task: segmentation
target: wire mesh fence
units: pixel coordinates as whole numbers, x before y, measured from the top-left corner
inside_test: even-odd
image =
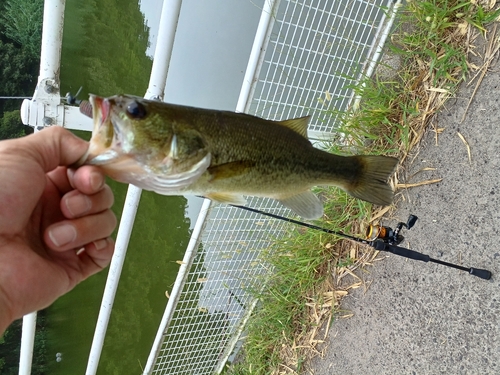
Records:
[[[337,119],[335,113],[346,109],[353,96],[353,92],[350,86],[357,81],[364,70],[380,33],[384,19],[391,2],[384,1],[346,0],[336,1],[319,0],[307,2],[286,1],[281,4],[266,56],[249,111],[262,117],[273,119],[291,118],[311,114],[309,130],[312,134],[327,135],[335,129]]]
[[[269,246],[274,236],[280,236],[286,225],[278,220],[265,217],[233,207],[216,205],[211,207],[197,252],[167,331],[154,369],[153,374],[210,374],[221,360],[228,357],[230,349],[227,344],[238,329],[245,315],[250,313],[253,301],[252,294],[248,291],[260,288],[263,278],[269,271],[266,266],[259,261],[260,250]],[[284,215],[287,210],[272,202],[268,202],[267,210],[278,215]],[[248,204],[254,206],[261,205],[262,199],[250,198]]]
[[[391,3],[384,0],[317,0],[303,1],[283,0],[278,8],[270,40],[248,112],[270,119],[283,119],[312,114],[309,130],[323,137],[335,129],[337,119],[335,113],[346,109],[353,97],[353,91],[348,86],[355,83],[365,68],[386,18],[386,12]],[[268,266],[260,261],[259,254],[286,231],[287,223],[226,205],[211,205],[199,241],[175,309],[163,336],[151,374],[216,374],[231,354],[245,323],[255,304],[252,291],[260,290],[271,271]],[[249,198],[248,206],[287,217],[292,213],[271,199]]]

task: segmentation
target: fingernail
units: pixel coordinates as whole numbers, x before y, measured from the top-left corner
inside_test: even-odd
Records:
[[[102,175],[99,173],[94,171],[90,173],[90,184],[93,190],[96,191],[100,190],[104,184],[104,179]]]
[[[74,169],[70,168],[68,168],[67,171],[67,176],[70,184],[74,189],[73,183],[73,179],[75,171]]]
[[[74,196],[68,197],[66,200],[66,206],[68,210],[73,217],[80,216],[90,211],[91,207],[91,202],[89,196],[79,194]]]
[[[75,240],[77,235],[76,230],[73,225],[68,224],[64,224],[54,228],[49,231],[49,236],[53,243],[58,247],[63,246]]]
[[[101,250],[105,248],[108,244],[108,239],[106,238],[107,239],[103,239],[96,241],[93,242],[96,249],[97,250]]]

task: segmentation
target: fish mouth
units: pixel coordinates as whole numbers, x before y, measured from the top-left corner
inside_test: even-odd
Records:
[[[92,109],[92,116],[94,121],[94,125],[88,150],[75,165],[78,166],[85,164],[96,165],[102,165],[110,163],[117,159],[121,155],[113,148],[120,145],[116,141],[119,134],[119,128],[112,120],[111,112],[112,106],[109,99],[90,94],[89,99]]]
[[[95,118],[100,115],[100,122],[101,124],[106,122],[109,116],[110,110],[110,104],[108,99],[106,98],[99,97],[91,94],[90,96],[90,100],[93,110],[93,117]]]
[[[89,100],[92,107],[92,114],[94,125],[88,150],[74,167],[80,166],[84,164],[97,166],[108,176],[120,182],[133,184],[141,188],[168,195],[195,182],[208,168],[211,162],[211,154],[205,150],[201,150],[190,156],[188,161],[182,159],[182,151],[185,147],[186,142],[182,142],[177,134],[173,134],[170,140],[170,148],[168,154],[152,155],[150,151],[138,151],[134,147],[134,132],[131,125],[123,112],[124,95],[105,98],[90,94]]]

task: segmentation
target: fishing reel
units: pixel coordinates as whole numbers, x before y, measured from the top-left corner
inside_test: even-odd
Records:
[[[373,241],[380,240],[391,245],[398,245],[405,239],[400,233],[403,228],[410,229],[414,226],[418,218],[417,216],[410,214],[406,223],[400,221],[397,225],[395,230],[387,226],[373,225],[369,225],[366,231],[365,235],[367,241]]]
[[[372,225],[366,230],[366,239],[361,238],[349,235],[339,231],[335,231],[281,216],[244,206],[233,206],[251,212],[260,214],[313,229],[338,236],[373,247],[376,251],[385,251],[400,256],[425,262],[430,262],[461,270],[466,271],[470,274],[486,280],[490,280],[492,275],[491,271],[470,267],[466,267],[431,258],[430,256],[419,252],[398,246],[397,245],[405,239],[400,233],[403,228],[411,229],[419,218],[414,215],[409,215],[407,222],[399,222],[395,230],[389,227],[384,226]]]

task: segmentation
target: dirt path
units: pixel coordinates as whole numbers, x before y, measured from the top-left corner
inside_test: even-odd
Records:
[[[433,121],[436,128],[445,128],[435,145],[435,132],[428,132],[418,153],[405,175],[410,176],[428,166],[437,170],[420,172],[407,183],[442,177],[441,183],[413,188],[403,192],[404,201],[400,202],[393,221],[383,223],[392,226],[399,221],[405,221],[411,212],[420,218],[414,228],[404,233],[406,239],[401,245],[427,254],[434,258],[466,266],[489,269],[493,274],[492,280],[486,281],[463,272],[434,264],[408,260],[394,255],[366,270],[363,277],[371,284],[366,292],[360,288],[344,299],[344,307],[354,314],[353,318],[338,320],[331,325],[325,358],[313,362],[313,374],[363,375],[368,374],[500,374],[500,70],[500,63],[491,68],[478,90],[463,122],[461,120],[475,84],[470,87],[463,85],[456,98],[448,101],[446,107]],[[463,135],[470,147],[471,159],[469,163],[467,148],[456,132]]]

